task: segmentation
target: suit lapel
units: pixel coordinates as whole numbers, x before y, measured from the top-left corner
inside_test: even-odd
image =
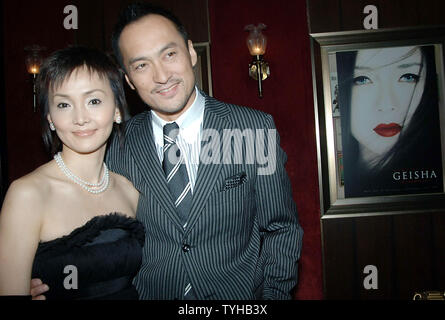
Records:
[[[180,229],[182,229],[182,227],[167,185],[164,173],[161,166],[156,150],[153,135],[151,112],[148,112],[148,115],[136,130],[140,130],[133,135],[133,140],[129,144],[133,157],[146,184],[165,212]]]
[[[223,166],[219,163],[215,164],[211,163],[207,164],[202,163],[200,154],[200,161],[192,202],[187,228],[187,232],[189,232],[198,219],[207,200],[215,186],[217,180],[216,178],[219,174]],[[221,141],[223,129],[228,128],[229,124],[225,118],[226,115],[230,112],[226,105],[204,94],[206,98],[206,104],[204,114],[203,127],[203,131],[210,129],[216,130],[219,134],[220,139],[217,143],[219,150],[221,156],[222,154],[222,150]],[[207,141],[203,141],[201,145],[201,155],[203,151],[203,148]]]

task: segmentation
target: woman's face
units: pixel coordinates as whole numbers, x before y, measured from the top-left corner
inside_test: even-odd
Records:
[[[354,69],[351,96],[351,133],[359,143],[361,156],[366,162],[382,158],[394,145],[399,137],[401,132],[407,128],[413,114],[417,108],[423,94],[425,82],[426,66],[422,65],[423,61],[420,47],[398,47],[394,48],[372,49],[360,50],[357,55],[356,64]]]
[[[91,153],[105,147],[112,130],[114,120],[118,116],[119,111],[115,103],[115,99],[111,88],[108,79],[101,78],[97,73],[91,73],[85,68],[78,68],[58,87],[49,91],[49,108],[48,121],[53,122],[58,136],[63,144],[63,150],[69,149],[78,153]]]

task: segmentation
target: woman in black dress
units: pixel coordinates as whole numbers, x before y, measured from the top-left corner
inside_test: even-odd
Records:
[[[80,47],[72,47],[55,52],[45,61],[38,78],[39,100],[42,112],[43,138],[55,159],[12,183],[5,198],[0,217],[0,295],[29,295],[31,278],[39,278],[50,287],[45,296],[49,299],[138,299],[138,294],[131,281],[140,267],[144,235],[143,226],[135,218],[139,193],[126,178],[109,171],[104,162],[107,142],[111,134],[118,134],[125,106],[125,96],[119,71],[106,55],[96,50]]]

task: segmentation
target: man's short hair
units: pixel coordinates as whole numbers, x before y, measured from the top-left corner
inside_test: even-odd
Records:
[[[134,3],[129,5],[121,12],[119,16],[118,21],[114,27],[112,35],[112,46],[115,56],[121,67],[125,70],[125,68],[119,46],[119,42],[120,36],[124,28],[128,25],[148,15],[153,14],[159,15],[164,17],[171,21],[175,26],[178,31],[183,38],[187,46],[188,43],[188,34],[184,26],[176,16],[171,12],[161,7],[146,3]]]

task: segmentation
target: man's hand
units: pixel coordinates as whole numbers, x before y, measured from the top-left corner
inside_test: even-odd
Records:
[[[41,283],[43,282],[39,279],[32,279],[31,282],[31,288],[30,292],[32,297],[32,300],[46,300],[46,297],[42,294],[48,291],[49,289],[48,285]]]

